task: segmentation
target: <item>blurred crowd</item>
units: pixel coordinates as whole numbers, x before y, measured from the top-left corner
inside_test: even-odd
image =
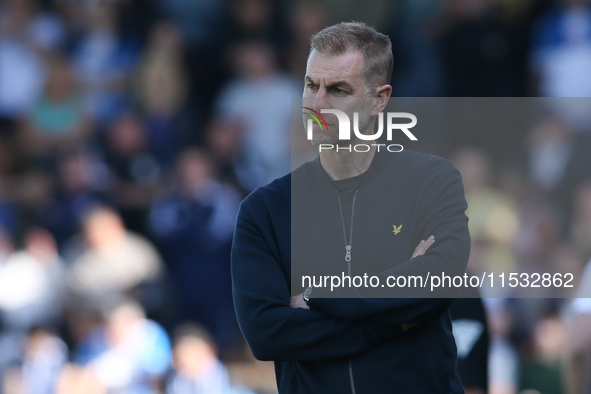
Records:
[[[347,0],[0,0],[0,393],[274,393],[273,365],[254,361],[239,332],[232,305],[229,252],[238,204],[251,190],[290,171],[290,98],[301,96],[310,36],[329,24],[352,19],[367,22],[391,37],[394,49],[393,95],[412,97],[542,96],[559,97],[591,97],[591,2],[587,0],[372,0],[368,3]],[[452,161],[464,175],[473,244],[471,270],[526,272],[572,272],[578,281],[591,254],[591,124],[588,118],[591,100],[575,100],[581,111],[552,110],[533,127],[515,135],[440,135],[446,143],[427,149]],[[591,354],[591,335],[581,334],[577,324],[591,315],[590,302],[561,299],[490,298],[486,303],[491,328],[490,393],[509,394],[530,390],[544,394],[582,392],[588,371],[577,371],[577,361]],[[513,150],[504,150],[497,141],[512,141]],[[586,283],[591,287],[591,268]]]

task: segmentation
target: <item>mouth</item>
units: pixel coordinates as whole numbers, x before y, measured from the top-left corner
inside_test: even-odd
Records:
[[[329,132],[333,130],[337,130],[338,128],[338,126],[334,124],[330,123],[327,123],[326,126],[323,122],[321,126],[320,126],[315,122],[314,121],[312,126],[314,131],[317,132],[325,132],[323,133]]]

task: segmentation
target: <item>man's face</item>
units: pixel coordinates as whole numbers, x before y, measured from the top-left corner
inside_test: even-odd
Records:
[[[370,114],[371,100],[366,99],[368,87],[362,75],[364,60],[362,52],[350,50],[340,55],[329,55],[313,50],[308,59],[303,96],[303,106],[310,108],[318,112],[322,109],[338,109],[349,115],[349,119],[353,122],[353,112],[359,112],[359,129],[363,132],[367,127],[370,121]],[[338,121],[336,116],[332,114],[323,114],[329,130],[323,130],[313,121],[313,144],[338,144]],[[303,115],[305,125],[310,115]]]

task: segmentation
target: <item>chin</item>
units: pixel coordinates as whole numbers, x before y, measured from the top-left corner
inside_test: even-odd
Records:
[[[318,146],[321,144],[328,144],[337,145],[339,142],[338,136],[335,136],[323,134],[319,135],[320,134],[315,134],[311,142],[314,146]]]

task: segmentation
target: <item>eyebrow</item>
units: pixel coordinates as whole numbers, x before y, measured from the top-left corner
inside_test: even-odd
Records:
[[[339,80],[341,81],[336,81],[326,86],[328,88],[326,89],[335,88],[343,88],[347,89],[352,92],[354,91],[353,87],[347,82],[343,80]],[[306,83],[307,82],[316,83],[309,76],[305,76]]]

